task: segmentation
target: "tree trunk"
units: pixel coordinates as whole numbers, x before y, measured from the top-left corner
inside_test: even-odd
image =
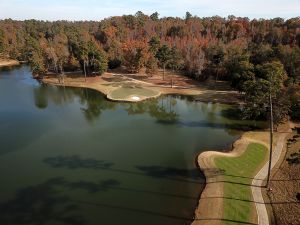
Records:
[[[165,80],[165,62],[163,65],[163,80]]]
[[[87,77],[86,73],[85,60],[83,61],[84,65],[83,64],[84,69],[85,81],[86,83],[86,77]]]
[[[219,69],[217,67],[217,72],[215,82],[217,82],[219,73]]]
[[[64,74],[63,65],[61,63],[61,70],[62,76],[63,84],[64,86]]]
[[[216,88],[218,77],[219,69],[217,67],[217,72],[215,82],[215,90]]]

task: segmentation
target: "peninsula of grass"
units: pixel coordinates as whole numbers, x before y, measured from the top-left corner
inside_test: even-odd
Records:
[[[107,95],[108,99],[118,101],[128,101],[132,102],[143,100],[145,99],[158,97],[160,94],[160,92],[156,90],[134,85],[130,86],[123,85],[123,86],[116,89],[112,91]]]
[[[224,173],[223,177],[224,183],[223,220],[222,224],[231,225],[239,223],[246,224],[250,224],[254,223],[252,216],[256,214],[254,214],[255,206],[252,199],[251,186],[252,180],[265,161],[267,156],[267,149],[264,145],[255,143],[250,143],[247,147],[246,151],[241,155],[237,157],[215,157],[215,165]]]

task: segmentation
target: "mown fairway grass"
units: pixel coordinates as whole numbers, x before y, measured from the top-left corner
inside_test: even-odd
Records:
[[[252,143],[248,145],[247,149],[241,156],[237,157],[218,157],[215,159],[215,163],[218,168],[224,171],[224,219],[223,224],[231,224],[229,225],[238,224],[251,224],[252,220],[251,219],[252,210],[255,209],[254,203],[252,201],[251,185],[252,179],[256,174],[263,164],[266,158],[267,154],[267,148],[260,144]]]

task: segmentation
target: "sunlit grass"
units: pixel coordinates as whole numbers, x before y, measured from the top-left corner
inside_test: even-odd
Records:
[[[252,202],[251,185],[252,179],[255,175],[262,164],[265,160],[267,153],[267,148],[260,144],[253,143],[248,145],[247,149],[241,156],[232,158],[228,157],[219,157],[215,159],[215,163],[218,168],[224,171],[224,214],[223,218],[227,220],[231,220],[236,222],[227,221],[222,224],[237,224],[237,222],[251,222],[251,214],[254,207],[254,203]]]

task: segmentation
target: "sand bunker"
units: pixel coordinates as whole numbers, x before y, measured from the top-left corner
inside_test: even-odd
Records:
[[[136,96],[132,96],[131,99],[135,101],[141,100],[140,99],[140,97]]]

